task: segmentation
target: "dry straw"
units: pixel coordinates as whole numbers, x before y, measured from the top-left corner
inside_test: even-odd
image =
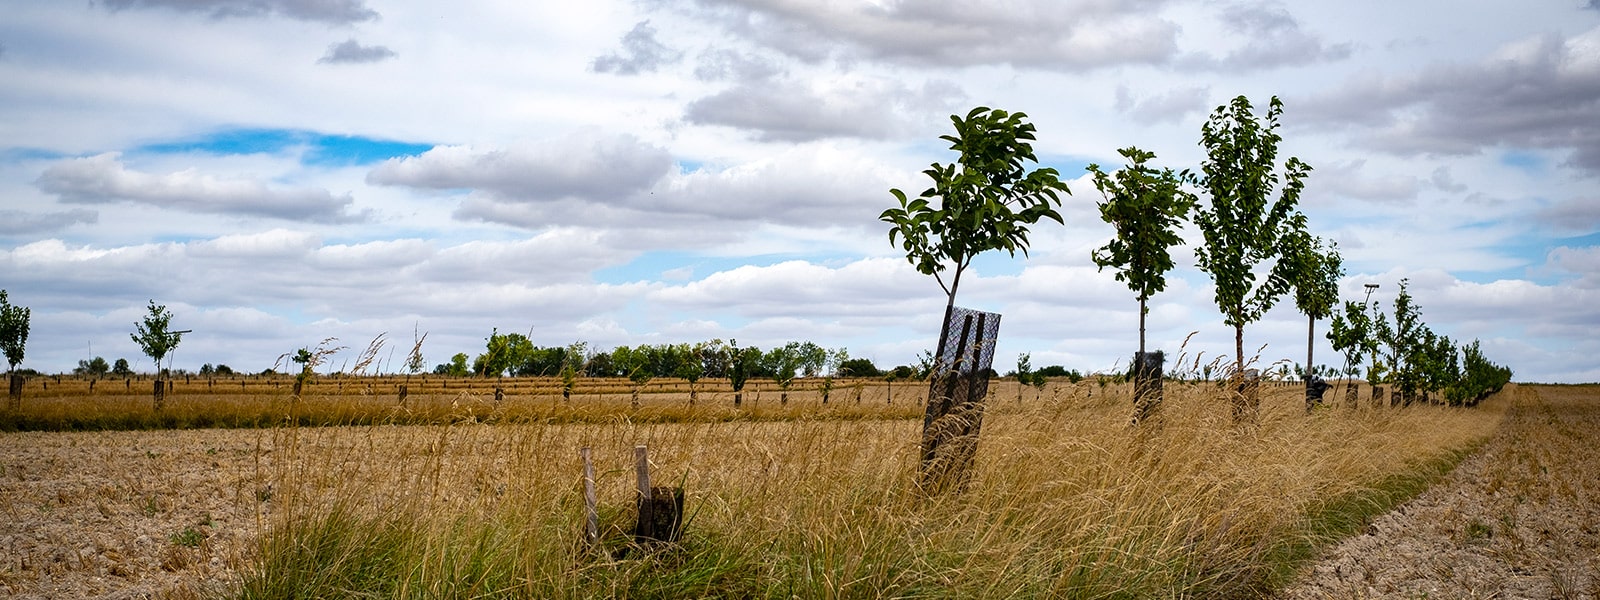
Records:
[[[1112,598],[1240,596],[1263,593],[1340,524],[1389,505],[1415,490],[1488,435],[1502,415],[1496,402],[1471,411],[1425,406],[1383,411],[1324,409],[1305,417],[1299,387],[1267,387],[1260,423],[1245,430],[1230,425],[1225,397],[1214,383],[1168,384],[1161,427],[1128,428],[1129,387],[1060,384],[1022,402],[994,402],[987,417],[974,478],[965,493],[929,499],[914,492],[919,421],[908,401],[888,406],[881,395],[863,403],[792,400],[769,420],[742,417],[716,397],[693,406],[663,397],[653,419],[629,412],[622,393],[581,417],[494,421],[465,417],[426,426],[282,427],[273,433],[274,460],[258,475],[276,490],[260,544],[260,564],[243,583],[243,597],[343,595],[356,590],[382,597],[956,597],[969,598],[1056,597]],[[654,553],[624,552],[632,520],[632,447],[648,444],[657,483],[684,486],[688,495],[685,540],[678,548]],[[576,449],[593,447],[601,509],[599,547],[585,545],[581,471]],[[993,398],[1018,398],[1009,381],[993,390]],[[482,407],[464,396],[457,417]]]

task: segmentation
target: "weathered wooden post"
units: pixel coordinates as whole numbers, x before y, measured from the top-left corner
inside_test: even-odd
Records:
[[[952,306],[948,313],[944,332],[934,364],[924,418],[919,482],[924,494],[935,495],[947,490],[959,490],[965,486],[976,453],[988,383],[987,372],[992,364],[994,343],[999,327],[1000,315]]]
[[[1380,385],[1372,385],[1372,402],[1375,408],[1385,408],[1385,388]]]
[[[153,383],[153,398],[155,410],[159,411],[163,408],[166,389],[165,382],[157,378]]]
[[[404,406],[408,396],[408,385],[403,383],[398,385],[397,390],[398,404]]]
[[[647,446],[640,445],[635,447],[635,456],[638,492],[638,519],[635,530],[635,543],[642,548],[649,548],[665,544],[675,544],[681,536],[681,518],[684,501],[683,489],[679,487],[651,487]]]
[[[494,389],[494,406],[498,407],[502,404],[505,395],[502,387],[496,386]]]

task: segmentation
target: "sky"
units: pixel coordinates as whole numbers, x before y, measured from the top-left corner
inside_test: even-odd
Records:
[[[1085,166],[1121,167],[1117,149],[1133,145],[1157,154],[1156,166],[1195,169],[1204,160],[1200,124],[1229,99],[1283,100],[1281,153],[1312,165],[1300,205],[1312,233],[1337,243],[1345,262],[1341,299],[1392,301],[1404,279],[1429,329],[1463,342],[1475,339],[1520,381],[1600,382],[1600,0],[1353,2],[1021,0],[713,0],[406,2],[379,0],[0,0],[0,288],[33,312],[24,368],[60,373],[95,355],[153,369],[129,336],[154,300],[188,333],[170,359],[179,370],[224,363],[238,371],[285,370],[284,354],[337,337],[328,369],[341,369],[382,334],[375,370],[397,373],[418,336],[428,365],[482,352],[491,331],[523,333],[543,347],[586,341],[591,349],[736,338],[743,347],[809,341],[890,367],[935,346],[945,297],[936,281],[913,270],[877,215],[895,203],[890,188],[921,192],[930,163],[949,163],[950,116],[981,106],[1024,112],[1037,129],[1038,165],[1057,169],[1072,190],[1059,209],[1066,223],[1035,226],[1028,255],[984,254],[964,277],[956,304],[1002,314],[995,369],[1012,370],[1019,355],[1088,372],[1124,367],[1137,345],[1137,299],[1089,256],[1112,237]],[[1199,231],[1188,227],[1166,290],[1150,300],[1148,346],[1207,360],[1233,352],[1233,334],[1213,304],[1211,279],[1193,266]],[[1308,321],[1288,298],[1245,329],[1245,349],[1263,364],[1304,360]],[[1323,337],[1317,324],[1317,363],[1342,363]]]

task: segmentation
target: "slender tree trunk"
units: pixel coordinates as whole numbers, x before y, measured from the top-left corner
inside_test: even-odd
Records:
[[[1146,309],[1147,298],[1141,296],[1139,299],[1140,304],[1139,321],[1139,347],[1138,351],[1141,356],[1146,352],[1146,321],[1147,307]]]
[[[1236,365],[1232,375],[1234,392],[1233,399],[1233,419],[1236,424],[1249,422],[1253,423],[1256,419],[1256,404],[1258,397],[1256,387],[1246,378],[1243,348],[1243,325],[1235,325]]]
[[[1315,316],[1308,316],[1308,330],[1307,357],[1305,371],[1306,376],[1305,378],[1308,382],[1313,371],[1313,363],[1314,333]]]

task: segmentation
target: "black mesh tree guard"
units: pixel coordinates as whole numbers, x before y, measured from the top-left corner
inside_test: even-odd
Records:
[[[926,493],[935,494],[947,489],[963,487],[975,455],[982,422],[984,403],[1001,315],[952,306],[948,313],[931,375],[921,448],[922,454],[920,482]]]
[[[1134,353],[1132,373],[1134,385],[1134,415],[1131,423],[1136,426],[1142,423],[1154,423],[1159,417],[1159,411],[1163,398],[1163,380],[1164,352],[1159,350],[1151,352]]]

